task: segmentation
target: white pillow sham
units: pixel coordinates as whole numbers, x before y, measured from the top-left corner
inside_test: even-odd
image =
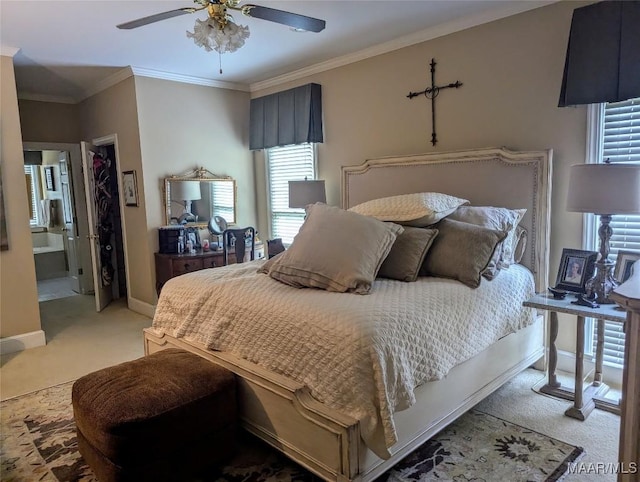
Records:
[[[470,203],[466,200],[445,194],[433,192],[422,192],[388,197],[376,199],[359,204],[350,208],[349,211],[375,218],[382,221],[389,221],[404,225],[418,227],[425,227],[436,223],[453,212],[460,206]]]

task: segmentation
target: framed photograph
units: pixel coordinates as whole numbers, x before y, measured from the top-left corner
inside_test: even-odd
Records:
[[[636,261],[640,260],[640,253],[628,251],[621,250],[618,251],[616,264],[614,272],[614,278],[621,284],[627,280],[631,275],[631,270],[633,265]]]
[[[46,190],[49,191],[54,191],[55,189],[54,178],[54,170],[53,166],[46,166],[44,169]]]
[[[137,187],[136,172],[132,170],[130,171],[123,171],[123,193],[124,201],[126,206],[139,206]]]
[[[585,251],[565,248],[563,250],[558,272],[555,288],[576,293],[585,293],[585,283],[594,275],[595,263],[598,253],[594,251]]]

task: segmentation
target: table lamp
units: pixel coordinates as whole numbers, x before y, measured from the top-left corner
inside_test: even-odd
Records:
[[[193,181],[176,181],[172,186],[171,198],[174,200],[179,200],[184,202],[184,211],[178,220],[180,224],[187,222],[196,220],[195,216],[192,212],[192,201],[201,199],[200,181],[195,180]]]
[[[304,208],[309,204],[313,204],[317,202],[326,203],[325,182],[324,180],[308,180],[306,179],[302,181],[289,181],[289,208]]]
[[[600,216],[600,226],[598,232],[600,245],[599,250],[599,258],[595,264],[595,275],[586,282],[586,299],[600,304],[611,304],[615,302],[609,299],[610,292],[618,285],[612,273],[615,263],[609,259],[610,241],[613,232],[610,226],[612,215],[617,214],[635,214],[640,213],[640,165],[632,164],[611,163],[607,162],[600,164],[580,164],[571,166],[566,209],[572,212],[592,213]]]

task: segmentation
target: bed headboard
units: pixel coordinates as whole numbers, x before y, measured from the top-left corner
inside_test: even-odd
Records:
[[[499,206],[513,209],[526,208],[526,213],[520,224],[527,230],[528,240],[522,263],[534,273],[537,292],[545,291],[548,284],[552,150],[516,152],[501,148],[486,148],[482,149],[371,159],[358,166],[343,166],[341,179],[342,207],[346,209],[366,201],[382,197],[419,192],[440,192],[467,199],[475,206]]]

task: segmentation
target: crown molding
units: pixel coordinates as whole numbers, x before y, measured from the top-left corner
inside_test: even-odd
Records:
[[[79,102],[88,98],[113,86],[134,75],[131,67],[125,67],[106,78],[98,82],[93,86],[89,89],[84,91],[82,98],[77,101]]]
[[[33,101],[54,103],[69,104],[76,104],[80,102],[80,99],[70,97],[50,95],[41,94],[25,92],[20,92],[17,96],[19,100],[26,100]]]
[[[11,47],[2,45],[1,47],[0,45],[0,55],[3,56],[14,57],[20,50],[20,48]]]
[[[249,92],[249,86],[246,84],[220,81],[198,77],[191,76],[160,71],[135,67],[131,67],[132,71],[134,75],[153,78],[192,84],[213,87]]]
[[[498,10],[470,16],[432,27],[362,50],[281,75],[262,81],[250,84],[250,92],[254,92],[308,76],[343,66],[430,40],[507,17],[555,3],[560,0],[537,0],[519,2],[515,4],[508,5]]]

